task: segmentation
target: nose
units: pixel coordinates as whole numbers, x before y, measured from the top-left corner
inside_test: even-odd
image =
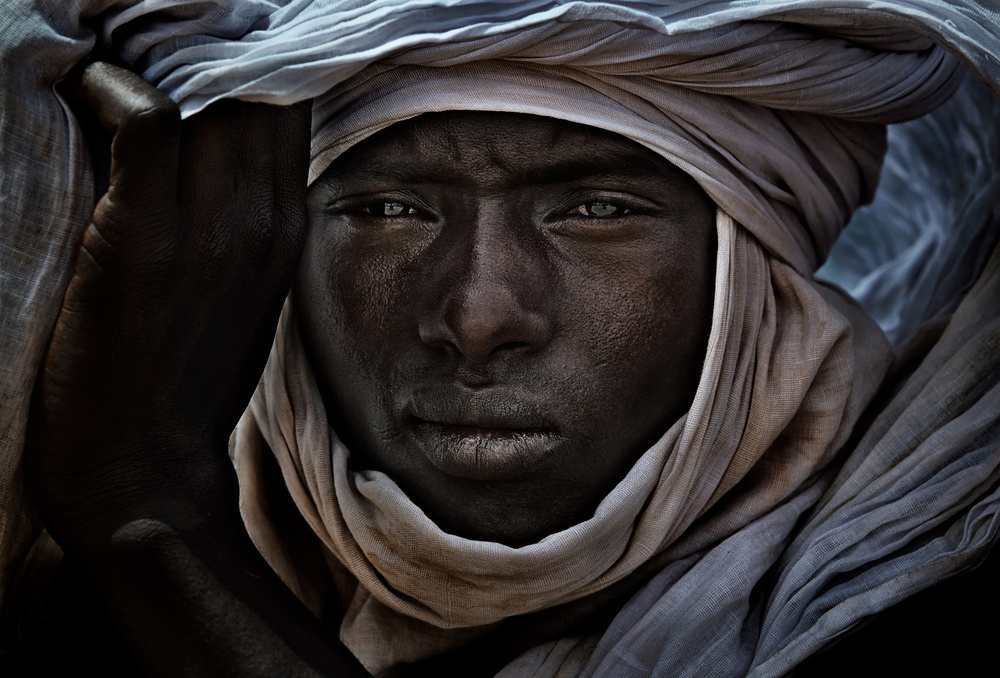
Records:
[[[426,345],[458,353],[471,363],[485,363],[504,352],[533,353],[547,346],[553,334],[552,292],[543,239],[530,236],[530,229],[519,228],[512,215],[504,214],[503,207],[482,205],[470,218],[447,225],[435,244],[438,251],[427,263],[424,273],[423,300],[419,326],[420,338]]]

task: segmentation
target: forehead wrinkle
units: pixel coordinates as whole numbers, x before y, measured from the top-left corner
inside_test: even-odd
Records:
[[[414,155],[423,159],[431,166],[431,174],[444,175],[453,174],[485,184],[504,185],[510,183],[509,178],[518,174],[527,159],[522,150],[524,135],[517,130],[511,130],[499,120],[495,126],[477,116],[451,116],[425,118],[415,124],[415,133],[409,137],[414,141]]]
[[[407,159],[374,161],[352,164],[339,174],[343,179],[370,182],[394,182],[414,184],[443,183],[457,185],[468,184],[470,171],[482,179],[506,179],[501,183],[513,185],[552,185],[584,182],[588,180],[641,180],[655,181],[664,179],[664,169],[638,155],[625,153],[605,157],[599,160],[572,158],[527,164],[514,162],[505,165],[490,163],[481,172],[444,158],[442,162],[415,162]],[[482,176],[493,173],[492,177]]]
[[[403,159],[396,161],[369,161],[350,165],[338,174],[345,180],[378,183],[406,183],[410,184],[427,183],[461,183],[463,173],[456,171],[455,166],[445,163],[421,163]]]
[[[548,185],[583,181],[588,179],[659,180],[674,183],[694,180],[665,158],[631,140],[614,133],[553,118],[526,115],[473,112],[452,112],[429,115],[417,123],[418,135],[428,155],[445,155],[440,160],[448,169],[463,168],[456,174],[467,179],[470,173],[492,183],[515,185]]]
[[[338,173],[343,179],[391,183],[467,185],[471,183],[501,189],[510,187],[608,180],[683,182],[689,176],[664,158],[626,138],[605,131],[555,119],[518,115],[454,112],[425,115],[394,125],[342,156]]]

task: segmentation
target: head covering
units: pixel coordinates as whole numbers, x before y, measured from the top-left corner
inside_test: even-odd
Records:
[[[1000,30],[996,13],[976,1],[803,0],[761,3],[689,0],[676,3],[530,2],[501,3],[460,0],[136,2],[81,0],[57,14],[35,11],[33,0],[20,0],[0,21],[0,47],[9,77],[0,124],[0,161],[6,185],[2,216],[3,363],[0,580],[7,587],[39,525],[22,493],[20,453],[31,385],[67,276],[76,237],[94,202],[93,180],[79,127],[51,86],[93,48],[134,65],[177,100],[186,116],[223,96],[290,104],[340,86],[319,108],[315,166],[387,123],[442,106],[415,83],[416,74],[434,75],[437,91],[462,96],[463,108],[491,100],[492,92],[467,90],[496,76],[524,111],[564,118],[607,114],[608,126],[684,166],[719,204],[720,251],[711,347],[693,410],[655,445],[580,529],[610,533],[623,558],[548,599],[587,594],[641,562],[667,563],[595,643],[557,642],[527,653],[510,667],[509,675],[554,675],[561,665],[589,675],[778,675],[861,618],[969,563],[997,535],[997,441],[1000,436],[995,315],[996,276],[982,280],[956,314],[950,330],[839,471],[820,472],[846,437],[884,367],[885,345],[853,304],[809,278],[855,206],[870,196],[883,146],[878,125],[922,113],[945,98],[953,86],[951,58],[926,38],[942,41],[995,90],[1000,92]],[[322,539],[380,506],[403,512],[400,530],[428,529],[383,476],[339,473],[343,452],[329,431],[313,420],[310,448],[298,445],[296,398],[321,405],[295,358],[293,315],[286,314],[264,382],[237,436],[252,462],[255,428],[271,437],[292,493]],[[371,666],[450,645],[469,636],[428,623],[479,623],[431,600],[413,599],[411,609],[397,611],[392,597],[408,584],[394,572],[371,597],[356,596],[341,631]],[[356,536],[325,541],[363,582],[367,556]],[[628,516],[630,497],[646,493],[663,511],[640,510],[625,537],[598,522]],[[395,86],[414,107],[408,112],[380,95]],[[333,134],[324,110],[338,111],[351,126]],[[295,564],[276,550],[268,556],[280,573],[293,572]],[[241,465],[241,483],[253,494],[253,464]],[[250,529],[261,537],[264,522],[249,503]],[[556,535],[534,547],[540,552],[574,537]],[[774,565],[780,577],[760,594],[764,574]],[[346,481],[349,490],[331,497],[323,488]],[[297,377],[283,393],[276,383],[283,374]],[[815,504],[817,513],[797,529],[799,518]],[[286,578],[305,597],[309,585]],[[776,145],[747,143],[759,134]],[[660,489],[679,488],[682,501]]]

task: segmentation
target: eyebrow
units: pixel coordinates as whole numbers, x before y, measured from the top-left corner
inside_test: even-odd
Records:
[[[655,161],[645,154],[627,149],[605,153],[598,158],[575,158],[510,169],[507,174],[518,184],[548,184],[571,183],[594,178],[613,178],[633,180],[660,178],[670,179],[672,174],[683,172],[665,159]],[[342,179],[350,181],[387,181],[407,183],[445,183],[460,184],[467,178],[461,173],[455,171],[452,165],[444,163],[416,163],[401,159],[397,160],[368,162],[358,165],[345,167],[339,174]]]

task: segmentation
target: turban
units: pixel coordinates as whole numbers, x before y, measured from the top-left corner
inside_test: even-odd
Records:
[[[884,125],[924,114],[944,102],[958,85],[957,58],[910,29],[920,21],[910,4],[937,17],[926,31],[941,39],[958,20],[950,45],[982,76],[1000,82],[991,54],[998,52],[988,13],[973,2],[951,10],[926,1],[863,3],[882,22],[869,27],[834,2],[739,3],[465,2],[432,1],[187,3],[150,0],[125,5],[83,1],[73,17],[33,17],[4,50],[5,59],[32,63],[11,92],[36,92],[61,77],[91,47],[78,16],[96,16],[101,49],[133,65],[179,102],[186,116],[225,96],[284,103],[315,97],[312,180],[345,149],[394,122],[432,111],[468,109],[532,113],[600,127],[642,143],[691,174],[718,205],[719,248],[712,330],[699,388],[689,413],[664,433],[585,522],[520,549],[459,539],[440,530],[382,473],[350,470],[297,337],[294,308],[286,307],[262,382],[233,439],[247,527],[267,559],[306,603],[318,609],[313,589],[258,505],[264,442],[277,456],[289,493],[323,545],[334,577],[359,582],[339,633],[369,667],[377,669],[458,646],[501,618],[594,595],[654,564],[658,571],[597,642],[550,644],[510,665],[512,675],[551,675],[563,665],[569,675],[691,673],[778,675],[861,617],[906,595],[883,585],[916,571],[908,592],[958,568],[994,538],[997,500],[991,493],[1000,464],[986,452],[996,439],[1000,393],[987,378],[961,392],[976,376],[960,370],[981,360],[967,336],[942,344],[925,377],[907,384],[916,414],[902,403],[864,439],[847,463],[830,466],[887,369],[892,353],[877,327],[841,292],[811,279],[854,210],[873,196],[885,147]],[[30,385],[77,231],[92,204],[93,182],[77,128],[61,104],[27,109],[8,96],[13,120],[47,140],[45,163],[66,166],[55,178],[5,128],[4,169],[19,182],[4,210],[5,223],[23,224],[3,264],[43,270],[17,284],[18,311],[3,326],[18,364],[8,367],[4,459],[4,577],[33,530],[19,487],[18,451]],[[781,555],[773,606],[750,602],[756,586]],[[850,591],[824,596],[823,582],[851,570],[865,571]],[[926,416],[951,384],[955,391],[946,417]],[[893,561],[892,534],[922,544]],[[898,530],[872,530],[873,517],[900,517]],[[41,244],[23,245],[31,227],[44,234]],[[30,202],[57,206],[42,219]],[[962,317],[982,328],[982,316],[969,309]],[[803,528],[795,525],[814,505],[817,513]]]

